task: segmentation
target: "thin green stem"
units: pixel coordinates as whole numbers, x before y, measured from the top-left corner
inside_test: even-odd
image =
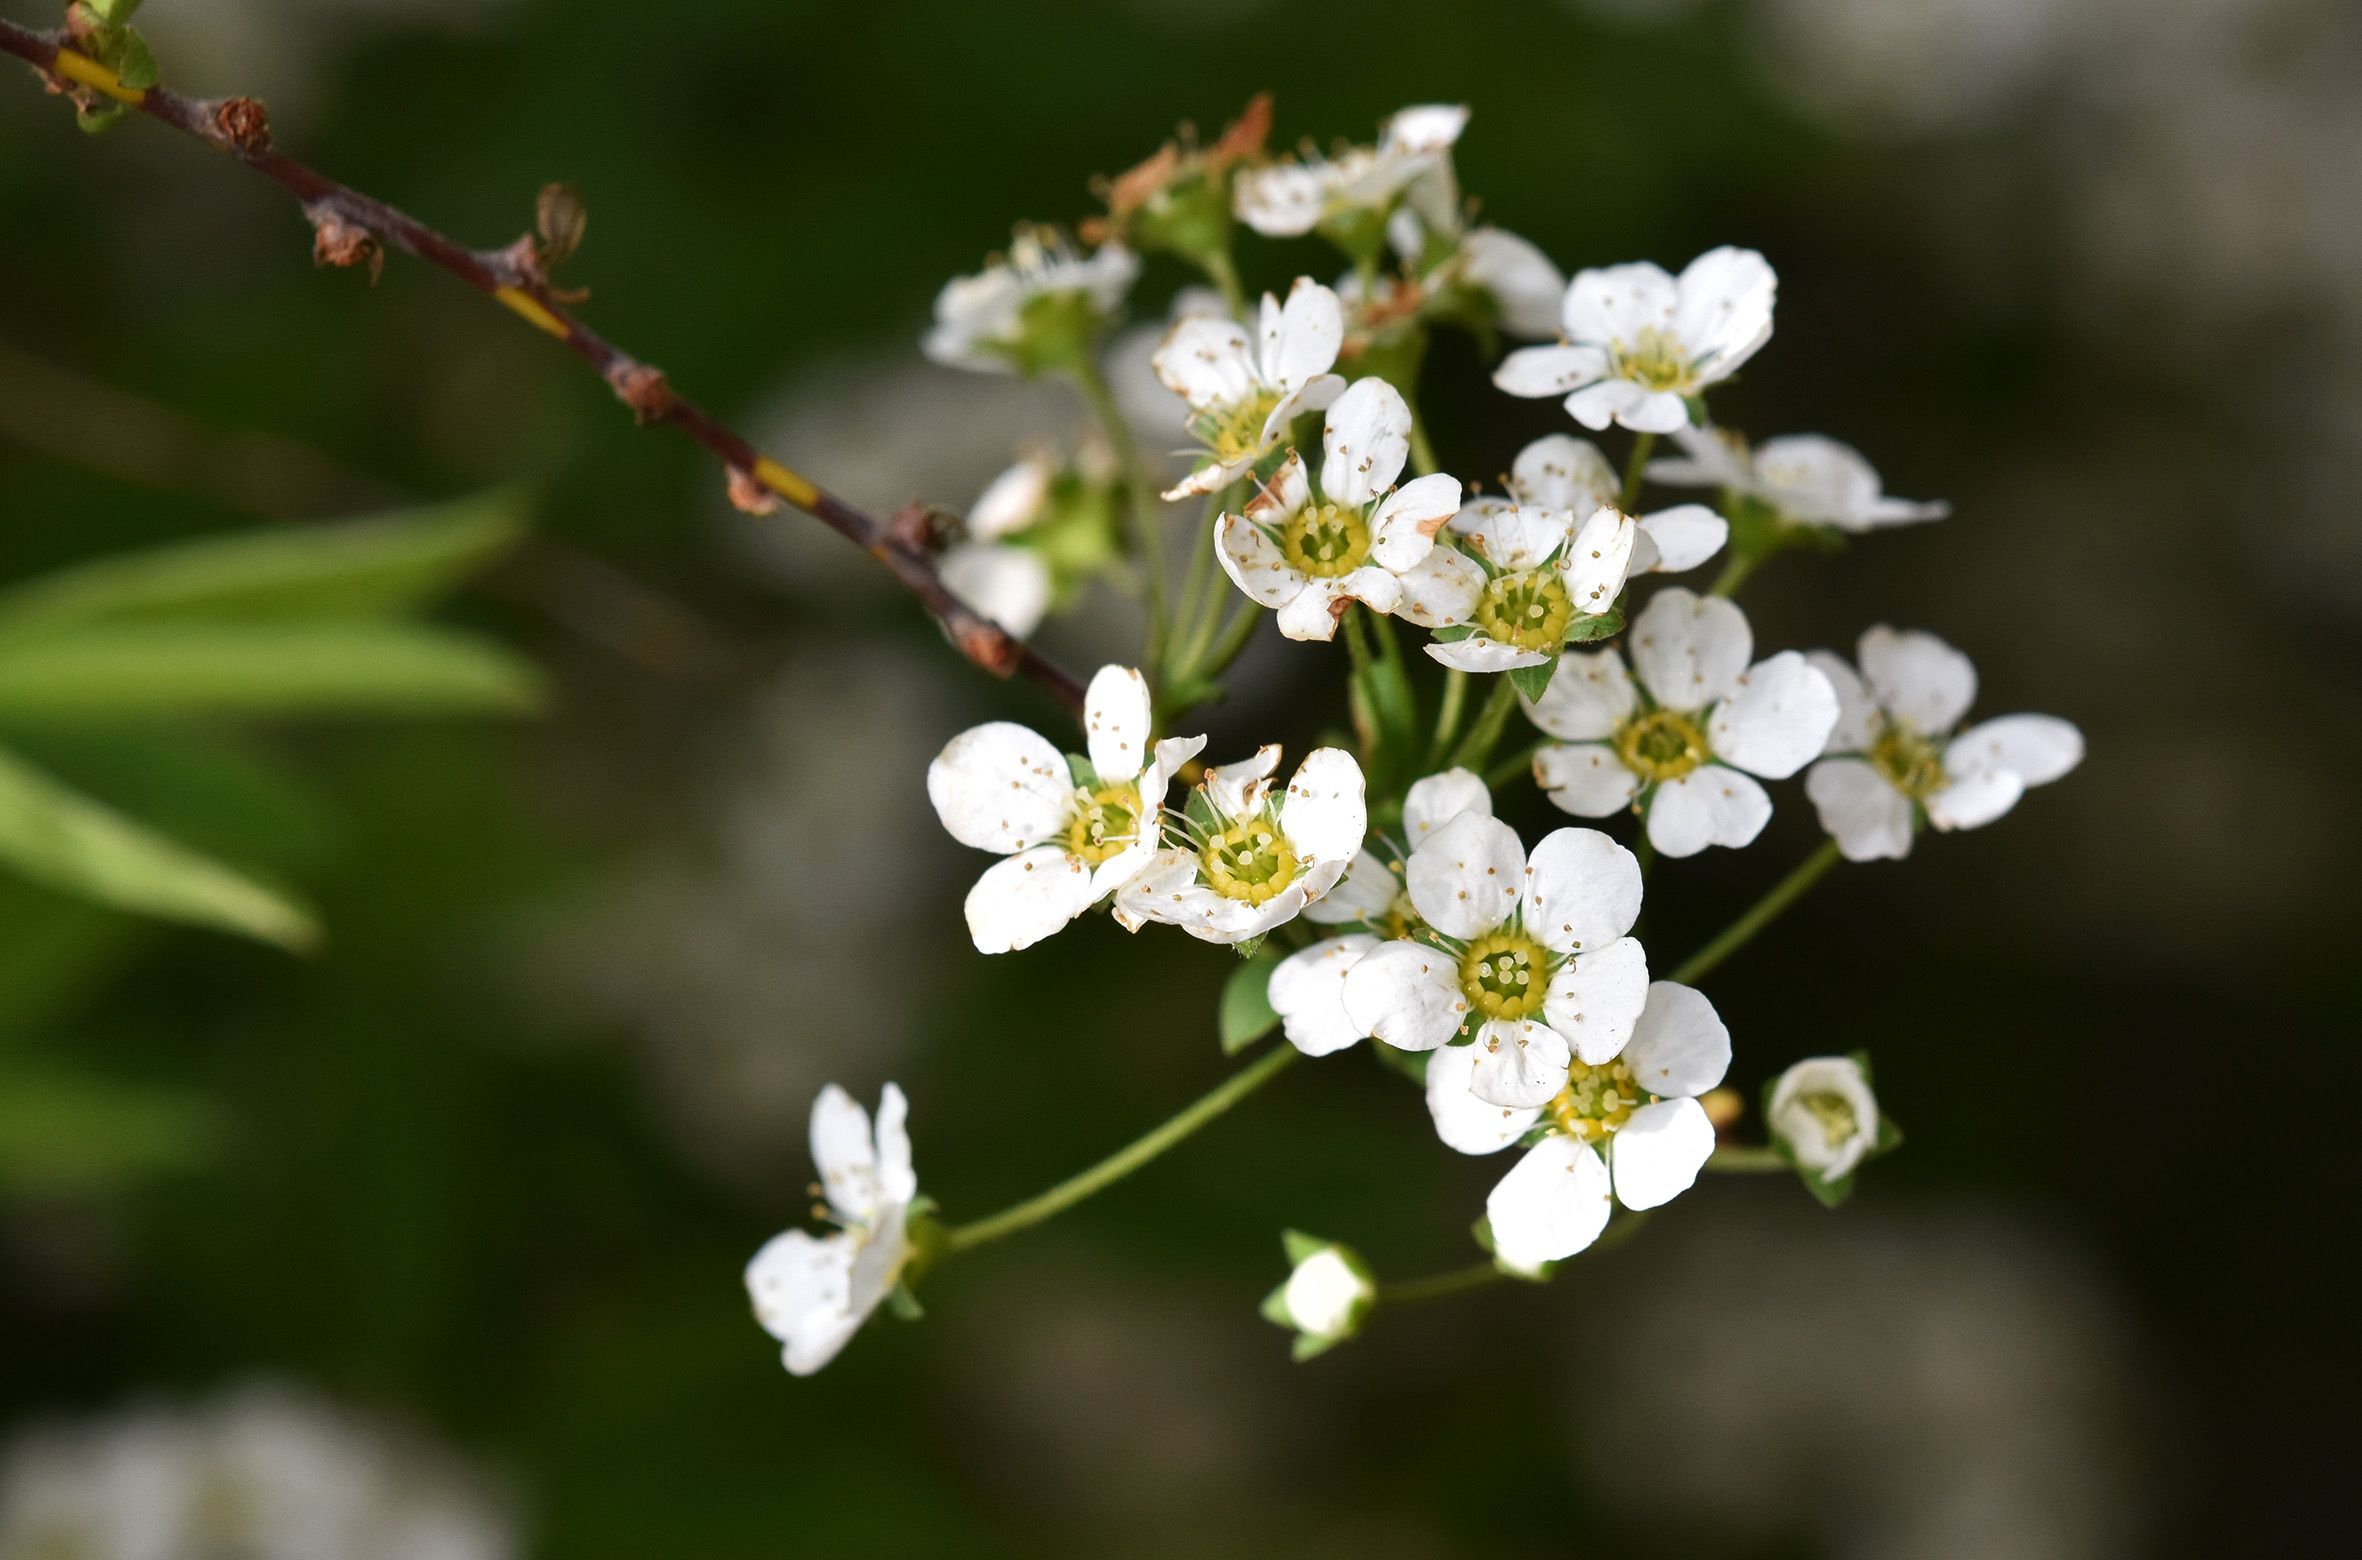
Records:
[[[1247,299],[1237,268],[1225,241],[1226,247],[1208,252],[1203,259],[1203,267],[1223,295],[1227,307],[1234,318],[1245,319],[1247,312]]]
[[[1487,765],[1511,714],[1518,702],[1515,687],[1506,675],[1495,676],[1493,687],[1466,737],[1451,756],[1450,766],[1481,770]]]
[[[1414,413],[1409,436],[1409,449],[1414,472],[1421,476],[1436,473],[1440,467],[1429,437],[1424,418]]]
[[[1549,739],[1544,737],[1527,744],[1514,754],[1496,764],[1484,776],[1488,789],[1495,789],[1522,775],[1531,776],[1534,758]]]
[[[1463,718],[1469,678],[1468,674],[1457,668],[1449,668],[1446,673],[1436,722],[1428,753],[1428,765],[1431,769],[1439,762],[1457,735]]]
[[[1374,663],[1375,657],[1364,615],[1357,605],[1352,605],[1342,618],[1353,675],[1357,680],[1366,674]]]
[[[1723,1146],[1715,1148],[1707,1163],[1706,1169],[1721,1173],[1756,1174],[1784,1173],[1794,1168],[1776,1149],[1768,1147]]]
[[[1509,1276],[1489,1260],[1466,1267],[1410,1279],[1379,1283],[1376,1287],[1376,1301],[1382,1305],[1399,1305],[1446,1297],[1506,1280]]]
[[[1751,549],[1744,551],[1735,551],[1710,587],[1709,594],[1718,597],[1732,597],[1751,575],[1770,554],[1768,550]]]
[[[1133,1173],[1219,1117],[1286,1068],[1299,1053],[1283,1041],[1167,1121],[1092,1166],[996,1214],[950,1229],[945,1238],[947,1251],[963,1251],[994,1242],[1042,1222]]]
[[[1194,663],[1188,682],[1172,689],[1168,719],[1174,719],[1216,696],[1220,692],[1218,680],[1250,641],[1264,614],[1252,601],[1242,600],[1205,655],[1193,658]]]
[[[1215,555],[1218,525],[1230,490],[1226,488],[1207,495],[1193,555],[1187,562],[1185,580],[1175,620],[1177,627],[1167,685],[1188,681],[1220,622],[1221,600],[1216,582]]]
[[[1670,980],[1692,985],[1737,951],[1811,888],[1841,859],[1837,843],[1830,839],[1724,930],[1674,971]]]
[[[1638,504],[1645,476],[1646,463],[1659,437],[1651,431],[1637,434],[1628,459],[1621,488],[1619,507],[1627,513],[1632,512]]]
[[[1162,502],[1143,459],[1128,419],[1124,416],[1096,359],[1085,355],[1073,371],[1076,382],[1107,437],[1125,478],[1147,601],[1148,625],[1144,665],[1153,672],[1162,672],[1167,634],[1167,572],[1164,546]]]

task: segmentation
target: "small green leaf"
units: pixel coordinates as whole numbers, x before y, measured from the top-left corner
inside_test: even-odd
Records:
[[[1332,1241],[1293,1230],[1282,1231],[1283,1249],[1292,1267],[1300,1264],[1333,1245]]]
[[[1619,609],[1612,609],[1605,613],[1577,616],[1571,623],[1567,632],[1567,642],[1577,644],[1598,642],[1622,631],[1626,625],[1624,613]]]
[[[1275,1028],[1281,1020],[1268,1001],[1267,987],[1272,973],[1280,961],[1277,955],[1264,953],[1239,963],[1226,981],[1219,1002],[1219,1035],[1224,1054],[1235,1054]]]
[[[886,1308],[893,1317],[903,1322],[915,1322],[923,1319],[923,1309],[915,1294],[906,1283],[898,1283],[889,1293],[885,1302]]]
[[[1558,660],[1554,657],[1540,665],[1511,668],[1506,674],[1521,696],[1528,701],[1538,701],[1543,695],[1557,668]]]
[[[1336,1337],[1320,1337],[1307,1333],[1298,1333],[1291,1346],[1291,1358],[1299,1364],[1329,1351],[1345,1339]]]
[[[1286,1284],[1283,1283],[1268,1294],[1259,1306],[1259,1314],[1266,1320],[1283,1328],[1293,1330],[1296,1324],[1285,1300]]]
[[[1082,790],[1096,789],[1099,783],[1096,769],[1085,755],[1067,753],[1066,757],[1071,783]]]
[[[63,787],[0,752],[0,862],[45,885],[127,911],[209,926],[299,950],[317,943],[318,929],[310,914],[286,896],[155,833],[98,802]]]
[[[143,91],[158,85],[160,73],[151,49],[136,29],[125,28],[114,65],[119,82],[126,88]]]
[[[1834,1208],[1841,1206],[1851,1196],[1856,1176],[1850,1174],[1828,1182],[1800,1169],[1799,1178],[1807,1190],[1825,1207]]]

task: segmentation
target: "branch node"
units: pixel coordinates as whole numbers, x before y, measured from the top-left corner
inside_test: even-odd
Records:
[[[384,250],[375,234],[326,203],[305,205],[305,214],[315,227],[313,254],[315,265],[345,268],[366,264],[373,286],[382,274]]]
[[[781,501],[752,474],[738,465],[731,464],[726,466],[728,498],[732,505],[741,512],[760,517],[776,514]]]
[[[1006,679],[1015,673],[1023,647],[1012,637],[989,620],[964,612],[957,620],[946,625],[959,650],[968,660],[995,676]]]
[[[213,120],[214,129],[230,148],[243,155],[252,156],[270,150],[271,134],[267,110],[259,100],[244,95],[222,100],[214,109]]]
[[[670,415],[674,406],[674,397],[662,369],[626,358],[619,358],[606,371],[605,376],[612,389],[632,412],[637,423],[645,425],[661,421]]]
[[[923,558],[936,551],[939,531],[937,510],[921,502],[913,502],[902,507],[889,516],[883,528],[885,537],[889,544]]]

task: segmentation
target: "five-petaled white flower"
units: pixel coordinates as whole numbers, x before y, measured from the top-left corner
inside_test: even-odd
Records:
[[[1366,826],[1364,778],[1355,758],[1339,748],[1317,748],[1306,756],[1283,791],[1275,792],[1271,781],[1281,750],[1270,744],[1240,763],[1209,769],[1198,789],[1204,815],[1185,819],[1195,847],[1162,849],[1118,894],[1115,913],[1130,927],[1148,919],[1176,925],[1204,941],[1231,944],[1264,934],[1331,892],[1362,845]]]
[[[1453,534],[1464,541],[1467,552],[1439,546],[1401,579],[1400,615],[1430,628],[1462,630],[1457,638],[1441,633],[1425,648],[1429,657],[1463,672],[1496,672],[1546,664],[1562,650],[1578,617],[1609,612],[1624,587],[1637,534],[1633,519],[1610,506],[1586,512],[1482,498],[1462,508],[1449,523]]]
[[[1482,1090],[1481,1060],[1448,1048],[1430,1059],[1426,1083],[1430,1109],[1441,1140],[1462,1153],[1486,1154],[1511,1145],[1539,1126],[1546,1133],[1495,1186],[1486,1207],[1495,1255],[1505,1265],[1524,1272],[1572,1256],[1590,1245],[1607,1225],[1613,1200],[1636,1212],[1664,1205],[1692,1185],[1714,1149],[1715,1129],[1696,1097],[1719,1084],[1732,1058],[1729,1033],[1705,996],[1690,987],[1660,980],[1650,985],[1628,1044],[1598,1064],[1576,1059],[1561,1078],[1562,1087],[1537,1108],[1505,1109]]]
[[[937,294],[934,325],[923,342],[926,355],[948,365],[977,371],[1038,373],[1074,365],[1115,315],[1138,272],[1138,261],[1127,248],[1111,242],[1085,255],[1051,230],[1023,229],[1015,236],[1007,254],[976,274],[953,279]]]
[[[1018,638],[1030,636],[1050,606],[1055,585],[1048,560],[1034,548],[1011,544],[1007,539],[1034,524],[1046,511],[1058,465],[1047,453],[1030,453],[999,475],[976,500],[965,519],[966,539],[947,549],[939,561],[939,573],[955,596]]]
[[[928,793],[947,830],[962,843],[1007,857],[986,871],[966,898],[965,915],[976,947],[987,954],[1025,948],[1052,934],[1147,867],[1162,842],[1162,806],[1169,780],[1205,744],[1202,736],[1167,739],[1150,747],[1151,702],[1144,678],[1135,669],[1110,665],[1097,672],[1087,690],[1084,720],[1092,776],[1080,784],[1063,753],[1033,730],[1006,721],[982,724],[954,738],[928,768]]]
[[[1801,1171],[1825,1185],[1844,1180],[1876,1146],[1880,1131],[1880,1110],[1862,1064],[1851,1057],[1827,1056],[1799,1060],[1781,1075],[1770,1091],[1766,1113],[1768,1127]]]
[[[1305,1056],[1327,1055],[1356,1043],[1365,1034],[1343,1007],[1344,980],[1355,962],[1386,940],[1412,936],[1426,927],[1405,890],[1403,848],[1381,840],[1390,860],[1366,848],[1357,853],[1331,894],[1305,907],[1305,920],[1345,929],[1292,954],[1271,972],[1266,1000],[1281,1017],[1286,1038]],[[1403,831],[1410,850],[1462,812],[1491,816],[1490,795],[1482,780],[1469,770],[1454,768],[1412,783],[1403,802]]]
[[[1580,423],[1597,431],[1615,423],[1640,432],[1668,433],[1690,423],[1689,401],[1734,372],[1770,339],[1777,277],[1759,252],[1725,246],[1698,256],[1676,280],[1655,264],[1641,262],[1579,272],[1568,287],[1561,311],[1562,344],[1521,349],[1505,358],[1494,376],[1497,387],[1521,398],[1566,395],[1566,411]]]
[[[1283,1238],[1292,1265],[1289,1278],[1266,1298],[1261,1312],[1268,1320],[1297,1332],[1293,1353],[1298,1362],[1312,1357],[1353,1336],[1376,1300],[1376,1285],[1365,1262],[1347,1246],[1290,1231]]]
[[[1822,760],[1807,775],[1806,788],[1825,828],[1849,860],[1906,857],[1920,818],[1943,830],[1980,827],[2007,813],[2027,789],[2059,779],[2081,762],[2085,745],[2077,727],[2060,718],[2035,714],[2004,715],[1951,735],[1975,698],[1977,675],[1968,658],[1932,634],[1876,626],[1863,633],[1858,645],[1860,673],[1830,652],[1813,652],[1811,660],[1835,688],[1840,712]]]
[[[1534,775],[1558,807],[1582,817],[1605,817],[1634,802],[1645,811],[1649,841],[1666,856],[1687,857],[1711,845],[1744,846],[1758,836],[1772,812],[1769,796],[1753,777],[1784,779],[1818,756],[1838,716],[1838,698],[1827,677],[1798,652],[1783,651],[1751,666],[1752,634],[1743,612],[1732,602],[1675,587],[1661,590],[1635,620],[1629,634],[1634,673],[1615,649],[1567,653],[1542,697],[1527,706],[1536,726],[1561,741],[1543,746],[1534,757]]]
[[[1730,430],[1682,428],[1674,435],[1685,453],[1649,462],[1647,475],[1668,485],[1715,487],[1762,501],[1791,522],[1858,534],[1889,526],[1939,519],[1949,514],[1949,505],[1940,501],[1915,501],[1884,495],[1878,473],[1858,451],[1836,440],[1813,434],[1779,436],[1749,449],[1743,437]]]
[[[829,1362],[894,1288],[910,1251],[904,1226],[916,1192],[903,1092],[890,1082],[882,1090],[873,1137],[869,1114],[842,1089],[831,1083],[815,1098],[810,1121],[810,1148],[826,1202],[825,1214],[840,1227],[824,1237],[793,1229],[768,1241],[748,1264],[744,1279],[760,1325],[783,1345],[785,1367],[796,1376],[810,1375]]]
[[[1157,378],[1190,406],[1189,430],[1211,458],[1163,495],[1169,501],[1222,488],[1252,470],[1256,462],[1285,439],[1292,420],[1302,412],[1327,408],[1345,389],[1345,380],[1330,371],[1343,339],[1343,317],[1337,294],[1309,278],[1299,277],[1283,307],[1270,293],[1263,296],[1257,337],[1228,315],[1184,317],[1152,359]]]
[[[1411,413],[1400,393],[1380,378],[1356,381],[1328,408],[1319,491],[1315,493],[1300,455],[1293,451],[1241,514],[1221,516],[1215,541],[1218,561],[1237,586],[1259,605],[1275,608],[1282,633],[1296,640],[1330,640],[1341,614],[1357,599],[1380,613],[1394,611],[1404,595],[1402,575],[1430,556],[1437,532],[1461,506],[1458,479],[1435,473],[1394,488],[1408,458]]]
[[[1468,109],[1452,105],[1423,105],[1402,109],[1384,123],[1376,146],[1349,146],[1330,159],[1307,154],[1300,160],[1284,160],[1239,172],[1232,191],[1236,216],[1263,236],[1296,237],[1321,227],[1335,233],[1341,226],[1366,229],[1364,233],[1338,233],[1348,248],[1360,248],[1373,255],[1383,239],[1384,222],[1404,193],[1446,157],[1467,122]]]
[[[1541,1106],[1560,1091],[1576,1057],[1604,1063],[1624,1048],[1648,988],[1645,955],[1630,933],[1642,900],[1641,871],[1632,853],[1595,829],[1561,828],[1540,841],[1529,859],[1514,829],[1487,814],[1463,812],[1414,847],[1405,874],[1409,899],[1427,928],[1418,936],[1369,950],[1344,975],[1345,1011],[1362,1032],[1401,1049],[1430,1052],[1458,1038],[1472,1057],[1472,1086],[1482,1098],[1503,1107]]]

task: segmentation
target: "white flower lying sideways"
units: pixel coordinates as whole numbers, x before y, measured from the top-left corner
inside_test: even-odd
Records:
[[[1645,811],[1648,840],[1667,857],[1688,857],[1711,845],[1741,847],[1756,839],[1771,815],[1770,797],[1752,776],[1785,779],[1820,754],[1838,715],[1838,698],[1827,677],[1798,652],[1783,651],[1749,667],[1753,633],[1735,603],[1673,587],[1659,591],[1633,622],[1629,637],[1637,682],[1616,649],[1567,653],[1542,697],[1527,706],[1534,723],[1559,741],[1537,751],[1533,772],[1556,806],[1581,817],[1606,817],[1632,804]]]
[[[1766,1093],[1765,1116],[1770,1133],[1807,1180],[1828,1187],[1843,1182],[1880,1143],[1882,1117],[1865,1068],[1856,1058],[1831,1056],[1802,1059],[1783,1072]]]
[[[826,1086],[814,1102],[810,1124],[810,1150],[826,1202],[821,1212],[840,1227],[824,1237],[792,1229],[767,1242],[749,1263],[744,1277],[758,1323],[782,1344],[786,1369],[797,1376],[810,1375],[833,1359],[876,1307],[894,1290],[910,1251],[904,1228],[917,1194],[902,1091],[890,1082],[882,1090],[873,1137],[869,1114],[837,1085]]]
[[[1518,504],[1589,514],[1602,507],[1620,507],[1621,480],[1604,454],[1591,442],[1564,433],[1547,435],[1526,445],[1516,457],[1507,484],[1509,497]],[[1633,574],[1685,572],[1706,562],[1724,547],[1729,531],[1728,521],[1705,504],[1687,503],[1635,517],[1637,531],[1628,571]],[[1470,506],[1502,503],[1500,499],[1481,499]]]
[[[1172,776],[1204,747],[1204,736],[1167,739],[1149,747],[1151,705],[1144,677],[1135,669],[1110,665],[1095,674],[1086,694],[1087,770],[1031,729],[1004,721],[982,724],[955,737],[928,767],[928,794],[947,830],[962,843],[1008,857],[985,872],[966,898],[966,918],[975,946],[985,953],[1014,951],[1043,940],[1132,879],[1150,863],[1162,842],[1163,801]]]
[[[1338,617],[1357,600],[1382,613],[1394,611],[1403,596],[1403,575],[1430,557],[1435,535],[1460,507],[1461,487],[1456,478],[1436,473],[1394,487],[1407,462],[1412,415],[1400,392],[1381,379],[1355,381],[1328,409],[1319,490],[1315,494],[1300,456],[1294,450],[1240,514],[1223,514],[1216,535],[1217,559],[1234,584],[1259,605],[1277,609],[1278,627],[1290,639],[1328,641],[1334,636]]]
[[[1685,454],[1649,462],[1647,476],[1668,485],[1714,487],[1763,502],[1791,523],[1859,534],[1885,527],[1944,518],[1950,511],[1944,502],[1907,500],[1884,495],[1878,473],[1856,449],[1821,435],[1788,435],[1767,440],[1750,451],[1742,437],[1727,430],[1682,428],[1673,433]]]
[[[1941,830],[1977,828],[2009,812],[2027,789],[2059,779],[2079,764],[2085,747],[2079,729],[2063,719],[2034,713],[2003,716],[1950,735],[1975,698],[1977,676],[1968,658],[1932,634],[1876,626],[1863,633],[1858,645],[1860,673],[1830,652],[1812,652],[1811,660],[1836,691],[1840,711],[1822,759],[1807,776],[1806,789],[1824,826],[1848,860],[1906,857],[1921,818]]]
[[[1161,849],[1118,894],[1115,914],[1129,927],[1150,919],[1175,925],[1204,941],[1230,945],[1266,934],[1326,895],[1337,885],[1362,845],[1367,823],[1362,771],[1354,758],[1340,748],[1318,748],[1307,755],[1282,793],[1274,793],[1271,779],[1281,754],[1278,745],[1267,745],[1249,760],[1208,770],[1180,826],[1193,832],[1193,848]]]
[[[1562,344],[1521,349],[1504,359],[1493,379],[1508,394],[1529,398],[1564,395],[1567,413],[1589,429],[1603,430],[1613,422],[1639,432],[1668,433],[1691,422],[1690,402],[1745,363],[1770,339],[1777,277],[1762,256],[1753,251],[1722,246],[1697,257],[1677,279],[1647,261],[1582,271],[1570,282],[1562,307]]]
[[[977,274],[953,279],[940,292],[934,305],[935,323],[924,342],[925,354],[939,362],[972,371],[1037,373],[1074,366],[1116,315],[1138,272],[1138,259],[1120,244],[1109,243],[1087,254],[1077,251],[1064,236],[1048,229],[1020,229],[1004,258],[996,258]]]
[[[1294,237],[1321,229],[1349,250],[1375,255],[1396,205],[1416,183],[1442,165],[1468,120],[1469,110],[1457,105],[1418,105],[1401,110],[1384,122],[1376,145],[1348,147],[1331,159],[1311,155],[1241,171],[1234,184],[1235,215],[1254,231],[1268,237]]]
[[[1463,1154],[1493,1153],[1539,1130],[1542,1134],[1488,1196],[1487,1215],[1496,1259],[1513,1270],[1529,1272],[1582,1251],[1606,1228],[1612,1199],[1635,1211],[1664,1205],[1692,1185],[1715,1147],[1715,1129],[1696,1097],[1719,1084],[1732,1057],[1729,1033],[1706,998],[1692,988],[1661,980],[1647,987],[1645,1005],[1627,1043],[1597,1061],[1571,1061],[1553,1094],[1537,1107],[1505,1108],[1483,1088],[1481,1058],[1460,1047],[1441,1050],[1429,1059],[1426,1094],[1439,1137]]]
[[[1224,313],[1182,318],[1151,361],[1157,378],[1190,407],[1189,431],[1210,458],[1163,495],[1168,501],[1218,490],[1251,471],[1257,461],[1285,439],[1293,419],[1302,412],[1326,409],[1346,389],[1343,378],[1331,372],[1343,337],[1343,317],[1336,293],[1302,276],[1293,285],[1284,307],[1268,293],[1262,299],[1257,336]]]
[[[1058,466],[1048,455],[1028,454],[999,475],[978,498],[965,517],[966,539],[945,551],[938,564],[944,583],[958,598],[1018,638],[1029,638],[1048,610],[1053,596],[1053,575],[1046,557],[1032,548],[1008,544],[1006,539],[1035,524],[1047,507]]]
[[[1290,1231],[1283,1233],[1283,1245],[1292,1266],[1289,1278],[1266,1298],[1261,1309],[1265,1319],[1296,1331],[1293,1358],[1303,1362],[1353,1336],[1377,1299],[1376,1285],[1367,1264],[1349,1247]]]

